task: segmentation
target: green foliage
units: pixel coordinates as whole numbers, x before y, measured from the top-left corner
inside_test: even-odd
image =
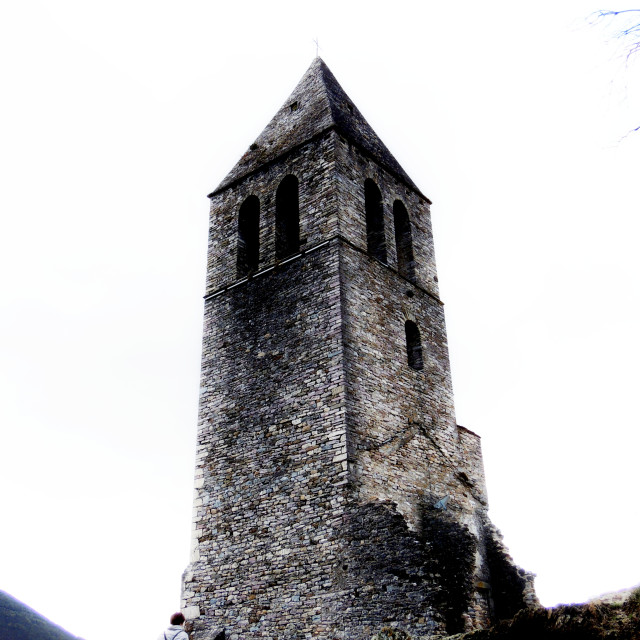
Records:
[[[626,618],[623,622],[626,627],[636,630],[637,636],[635,637],[640,637],[640,587],[637,587],[624,602],[622,606],[622,611]]]
[[[506,620],[489,629],[456,636],[456,640],[615,640],[640,640],[640,590],[636,590],[622,604],[590,603],[579,605],[563,605],[550,609],[539,608],[521,610],[510,620]]]
[[[634,589],[627,599],[625,600],[624,605],[625,609],[630,612],[634,612],[640,615],[640,586],[639,588]]]
[[[51,622],[38,613],[4,592],[0,591],[0,640],[77,640],[79,639]]]
[[[404,631],[399,629],[395,629],[390,627],[383,627],[379,632],[372,636],[371,640],[411,640],[411,636],[410,636]]]

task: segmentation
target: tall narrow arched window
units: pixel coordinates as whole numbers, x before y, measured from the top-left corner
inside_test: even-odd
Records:
[[[399,273],[410,280],[415,280],[415,267],[412,240],[411,228],[408,213],[404,205],[400,200],[396,200],[393,205],[394,229]]]
[[[298,179],[292,175],[287,175],[280,183],[276,192],[276,211],[275,244],[276,259],[282,259],[298,252],[300,247],[299,230],[299,208]]]
[[[405,328],[408,364],[412,368],[418,370],[423,370],[423,358],[421,341],[419,329],[415,323],[409,320],[405,322]]]
[[[364,184],[365,198],[365,206],[367,241],[367,250],[368,254],[376,258],[386,264],[387,258],[384,225],[382,198],[380,190],[374,181],[370,179],[366,179]]]
[[[259,213],[260,205],[258,197],[251,195],[242,204],[239,211],[238,222],[237,269],[237,277],[243,277],[258,269],[259,259]]]

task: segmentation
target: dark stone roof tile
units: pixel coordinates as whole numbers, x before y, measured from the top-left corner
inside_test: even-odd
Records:
[[[333,128],[346,138],[369,154],[376,161],[417,192],[421,193],[368,123],[344,91],[330,70],[320,58],[316,58],[285,103],[231,171],[211,195],[227,187],[234,182],[258,169],[262,165],[272,161],[327,130]]]

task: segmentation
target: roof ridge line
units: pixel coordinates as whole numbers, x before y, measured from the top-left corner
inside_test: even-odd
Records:
[[[210,196],[221,191],[246,176],[252,175],[262,166],[270,166],[275,160],[286,156],[294,149],[299,149],[304,144],[316,139],[332,127],[361,150],[374,162],[396,177],[413,191],[427,199],[372,128],[322,59],[317,56],[281,107],[227,175],[212,192]]]

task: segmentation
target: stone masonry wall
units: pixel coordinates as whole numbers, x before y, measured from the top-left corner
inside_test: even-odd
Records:
[[[339,216],[339,227],[341,235],[366,253],[367,245],[363,191],[364,179],[372,178],[382,192],[387,259],[387,263],[397,272],[397,261],[393,215],[393,203],[396,199],[402,201],[408,211],[412,230],[412,240],[416,264],[416,283],[438,298],[438,283],[429,205],[428,201],[380,166],[356,146],[337,136],[335,144],[337,181],[337,200]]]
[[[421,497],[426,491],[441,498],[452,492],[457,484],[454,479],[458,455],[458,442],[443,326],[442,305],[398,277],[394,272],[361,252],[346,245],[341,254],[343,288],[347,382],[350,392],[348,399],[349,449],[356,485],[362,500],[378,499],[394,501],[413,529],[419,531]],[[414,320],[420,329],[424,366],[420,371],[413,370],[407,363],[405,319]]]
[[[443,305],[438,299],[437,278],[428,202],[345,141],[339,139],[336,143],[340,232],[348,241],[341,253],[341,267],[346,365],[348,384],[349,451],[362,495],[394,500],[414,530],[419,530],[419,505],[423,494],[456,495],[471,524],[477,507],[487,504],[478,436],[456,426]],[[382,192],[387,254],[387,266],[367,254],[363,186],[365,178],[373,178]],[[394,200],[401,200],[409,211],[417,281],[412,283],[398,274],[392,210]],[[424,368],[417,371],[408,366],[404,325],[406,320],[414,321],[420,330]],[[472,484],[475,488],[474,495],[468,490]]]
[[[394,504],[408,527],[422,539],[426,564],[419,571],[425,572],[435,561],[429,549],[465,549],[448,564],[447,577],[454,575],[451,566],[462,566],[469,582],[457,597],[444,576],[429,588],[429,598],[436,610],[429,624],[456,631],[485,624],[490,614],[490,603],[477,585],[487,586],[488,577],[483,526],[486,504],[486,492],[478,436],[456,425],[443,307],[439,299],[428,202],[348,143],[339,139],[336,145],[339,192],[339,218],[341,235],[349,241],[340,250],[347,394],[347,436],[352,497],[358,505]],[[363,190],[364,178],[372,178],[382,192],[387,254],[386,266],[366,253],[366,232]],[[416,271],[415,284],[398,274],[392,210],[395,199],[401,200],[409,212]],[[421,335],[423,370],[414,370],[408,365],[405,320],[415,321]],[[446,496],[450,527],[435,526],[433,505]],[[406,589],[413,589],[413,579],[400,571],[393,588],[399,596]],[[411,633],[425,633],[420,623],[405,618],[402,622]]]
[[[183,595],[185,607],[194,612],[195,638],[204,638],[212,629],[225,628],[232,638],[256,637],[303,638],[305,634],[322,635],[326,624],[321,615],[323,591],[331,591],[346,492],[346,465],[345,402],[337,248],[330,246],[253,279],[208,301],[206,310],[194,523],[194,550],[191,565],[185,576]]]
[[[462,548],[465,552],[449,563],[434,587],[427,579],[419,584],[428,591],[421,601],[430,603],[437,613],[427,617],[426,625],[455,632],[481,625],[490,617],[487,598],[475,596],[476,584],[489,580],[482,544],[485,503],[483,471],[470,469],[464,454],[479,451],[477,437],[465,431],[464,438],[455,423],[442,310],[440,303],[399,277],[396,273],[350,245],[342,245],[341,266],[347,396],[347,443],[352,497],[356,504],[351,513],[367,505],[393,503],[409,529],[422,540],[425,566],[412,565],[414,571],[434,575],[434,549]],[[404,325],[405,319],[413,319],[421,330],[424,368],[417,371],[408,366]],[[402,606],[395,621],[411,634],[425,634],[424,615],[407,619],[407,606]],[[444,497],[448,500],[446,508],[457,528],[433,528],[433,506]],[[457,596],[444,578],[452,575],[452,566],[461,566],[466,572],[470,591]],[[400,602],[405,593],[416,593],[411,572],[401,571],[393,584],[393,589]],[[362,602],[359,610],[372,623],[372,613]],[[397,571],[397,565],[390,561],[387,571]],[[436,530],[441,537],[432,538]],[[383,615],[378,624],[386,623]],[[362,560],[352,564],[363,566]],[[457,614],[459,625],[453,623]]]

